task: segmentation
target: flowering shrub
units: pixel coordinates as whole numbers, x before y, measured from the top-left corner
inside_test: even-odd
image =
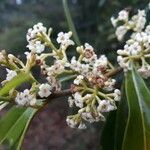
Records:
[[[58,33],[56,40],[57,44],[54,44],[52,40],[51,41],[52,28],[47,29],[42,23],[38,23],[28,30],[26,37],[28,43],[27,47],[29,51],[25,52],[26,62],[25,62],[11,54],[7,54],[6,51],[1,51],[0,56],[0,64],[6,68],[6,78],[2,83],[2,87],[0,91],[0,107],[1,109],[9,105],[14,105],[10,112],[0,120],[0,129],[5,128],[4,132],[0,133],[0,143],[9,142],[11,148],[16,146],[18,150],[22,141],[22,136],[26,131],[27,126],[34,114],[42,108],[53,99],[62,96],[68,96],[68,103],[69,107],[75,107],[76,111],[72,114],[69,114],[66,119],[67,124],[72,128],[85,129],[88,123],[91,123],[106,120],[105,113],[112,111],[117,111],[117,105],[120,111],[122,108],[120,100],[123,93],[115,87],[116,80],[111,78],[123,69],[125,76],[125,91],[128,104],[128,115],[125,116],[126,120],[122,131],[124,136],[123,141],[119,143],[124,150],[136,149],[137,145],[137,139],[140,135],[143,142],[140,143],[140,150],[145,150],[150,148],[149,140],[150,140],[149,133],[150,125],[148,115],[150,112],[149,91],[142,78],[148,79],[150,75],[150,67],[149,63],[150,51],[150,27],[149,22],[146,22],[146,14],[145,10],[139,10],[138,13],[130,17],[128,10],[121,10],[117,18],[112,17],[111,20],[113,25],[116,29],[116,35],[118,40],[122,40],[128,31],[132,32],[129,38],[125,43],[124,48],[117,51],[118,56],[117,60],[120,67],[117,68],[113,66],[105,55],[98,56],[91,45],[87,43],[81,46],[76,47],[77,56],[68,57],[68,47],[74,46],[75,42],[71,39],[72,33],[71,31],[66,33],[62,32]],[[40,68],[40,76],[42,76],[44,82],[39,81],[32,75],[32,70],[36,65]],[[30,88],[20,91],[17,87],[26,82],[30,83]],[[69,80],[73,81],[72,82],[69,89],[65,90],[62,87],[62,83]],[[133,130],[132,126],[133,122],[134,120],[138,127]],[[136,136],[128,134],[132,131],[137,131],[137,137]],[[9,121],[10,116],[14,118],[14,123]],[[110,149],[105,145],[102,143],[103,149]],[[132,137],[133,143],[129,142],[128,137]],[[3,125],[8,123],[10,124],[7,128]],[[16,121],[19,117],[21,118],[20,123]],[[141,134],[137,129],[143,129]],[[15,128],[19,132],[13,133]],[[141,118],[136,121],[136,117]],[[15,126],[11,127],[16,122]],[[131,114],[137,114],[134,116]]]

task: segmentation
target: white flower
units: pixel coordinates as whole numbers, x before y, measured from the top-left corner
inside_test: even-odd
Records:
[[[147,66],[142,66],[142,67],[138,69],[139,74],[144,78],[147,79],[149,76],[150,78],[150,65],[145,65]]]
[[[72,127],[70,128],[75,128],[77,126],[78,122],[72,117],[68,116],[66,120],[68,126]]]
[[[73,107],[74,101],[75,100],[71,97],[68,97],[68,101],[69,107]]]
[[[114,79],[109,78],[104,84],[105,84],[104,87],[105,90],[108,91],[112,91],[114,88],[114,86],[116,82],[116,80]]]
[[[6,78],[7,81],[9,81],[17,75],[16,71],[11,70],[7,69],[6,68],[7,73]]]
[[[127,56],[129,55],[129,52],[126,50],[119,50],[121,49],[117,50],[117,54]]]
[[[96,75],[102,72],[103,72],[103,69],[104,71],[107,67],[108,61],[106,56],[105,55],[101,55],[99,59],[96,59],[96,60],[93,65],[93,73]]]
[[[118,40],[121,41],[126,33],[127,32],[127,28],[123,25],[118,27],[117,28],[115,33],[116,35]]]
[[[94,61],[97,57],[97,56],[94,51],[93,47],[87,43],[85,43],[84,55],[83,60],[83,61],[87,62],[92,63],[92,61]]]
[[[124,21],[128,20],[128,15],[129,15],[127,11],[125,10],[123,10],[119,12],[118,20],[123,20]]]
[[[22,106],[27,105],[33,105],[37,102],[36,101],[35,95],[31,94],[30,95],[30,90],[26,89],[22,92],[18,93],[15,99],[15,101],[17,104]]]
[[[146,21],[146,15],[145,10],[138,10],[138,14],[133,16],[132,18],[132,22],[133,21],[135,26],[134,26],[133,30],[136,31],[140,31],[144,28]]]
[[[32,27],[34,28],[30,28],[27,33],[26,37],[28,42],[29,42],[37,37],[38,34],[42,33],[46,33],[46,29],[47,30],[43,25],[42,23],[37,23],[37,24]]]
[[[6,61],[5,60],[5,58],[2,52],[0,52],[0,62]]]
[[[28,52],[23,53],[25,54],[27,59],[30,60],[32,56],[32,55],[31,51],[30,53]]]
[[[66,65],[68,66],[72,69],[78,72],[81,72],[82,70],[82,66],[80,62],[76,60],[76,57],[72,57],[71,62],[72,63]]]
[[[150,25],[147,25],[145,31],[149,36],[150,34]]]
[[[81,122],[78,127],[78,129],[86,129],[86,125],[82,122]]]
[[[90,65],[88,64],[81,64],[81,74],[86,75],[88,72],[89,74]]]
[[[81,115],[82,118],[87,121],[91,123],[95,122],[95,120],[91,113],[92,112],[83,112]],[[99,121],[99,118],[97,118],[97,121]]]
[[[98,111],[103,112],[108,112],[116,109],[116,107],[111,104],[109,100],[103,100],[99,101],[99,103],[98,108],[97,106]]]
[[[141,42],[143,41],[143,37],[138,34],[136,34],[132,36],[131,39],[128,40],[125,45],[123,50],[119,50],[116,52],[120,55],[117,58],[117,60],[119,64],[124,70],[125,71],[129,70],[131,69],[130,65],[131,67],[130,63],[131,65],[130,60],[130,56],[134,56],[138,57],[136,56],[141,55],[141,53],[143,50],[143,46],[141,46]],[[139,35],[141,37],[138,40],[140,41],[136,41],[136,39]]]
[[[70,45],[74,45],[74,42],[71,40],[70,39],[71,35],[72,37],[72,32],[71,31],[67,33],[62,32],[58,33],[57,41],[58,43],[64,45],[62,46],[66,46],[66,47]]]
[[[82,118],[87,121],[91,123],[101,121],[99,120],[104,121],[105,121],[105,117],[100,113],[96,112],[83,112],[81,115]]]
[[[62,60],[56,60],[52,66],[50,67],[45,68],[47,72],[47,73],[49,76],[57,74],[61,74],[64,70],[65,68],[64,64],[66,63]]]
[[[61,83],[57,81],[58,80],[54,77],[56,76],[51,75],[46,78],[48,82],[51,86],[51,87],[55,89],[55,91],[60,91],[61,89]]]
[[[45,83],[46,84],[41,84],[39,87],[39,93],[38,91],[39,96],[43,98],[44,97],[48,97],[51,93],[52,88],[49,84]]]
[[[29,42],[29,45],[28,43],[27,48],[29,48],[29,50],[33,51],[31,52],[39,53],[43,52],[45,48],[45,45],[40,42],[42,41],[38,41],[32,42],[33,41]]]
[[[75,100],[76,101],[74,101],[76,106],[80,108],[84,107],[83,106],[83,99],[82,95],[78,92],[77,92],[73,95]]]
[[[111,22],[114,28],[115,27],[117,26],[118,19],[116,19],[113,17],[111,17]]]
[[[126,72],[129,70],[130,70],[130,62],[125,60],[126,59],[121,56],[117,56],[117,60],[120,66],[121,67],[125,70],[123,71]]]
[[[119,89],[115,89],[114,92],[114,100],[116,101],[120,101],[121,97],[121,93]]]
[[[81,83],[84,78],[82,75],[78,75],[76,79],[74,80],[74,84],[79,85]]]
[[[131,46],[130,44],[129,50],[131,55],[136,55],[142,50],[141,47],[138,42],[134,42]]]

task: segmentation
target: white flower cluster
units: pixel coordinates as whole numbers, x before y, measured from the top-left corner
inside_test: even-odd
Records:
[[[106,73],[109,71],[110,67],[107,59],[105,55],[101,55],[98,59],[97,56],[94,52],[94,48],[86,42],[85,47],[82,46],[77,48],[77,50],[80,54],[80,56],[78,60],[75,59],[75,57],[72,58],[70,63],[67,64],[67,67],[69,67],[73,70],[79,74],[75,79],[71,88],[74,93],[75,91],[75,93],[71,95],[73,96],[68,98],[68,102],[70,107],[76,106],[76,107],[80,109],[78,110],[77,114],[69,116],[68,116],[66,120],[68,125],[73,128],[78,127],[76,128],[82,129],[86,128],[86,122],[91,122],[89,123],[100,121],[104,121],[105,119],[104,115],[101,113],[106,112],[108,112],[116,109],[116,106],[115,101],[119,101],[121,97],[121,93],[118,89],[114,89],[114,86],[116,81],[106,76]]]
[[[67,117],[66,121],[69,126],[74,128],[75,127],[82,129],[86,128],[86,122],[94,123],[101,120],[104,121],[105,119],[103,113],[111,111],[116,109],[116,101],[120,101],[121,95],[120,91],[114,87],[116,82],[116,80],[106,75],[113,69],[113,68],[105,55],[102,55],[99,57],[95,54],[94,49],[90,44],[86,43],[82,46],[77,47],[76,49],[79,56],[78,58],[74,56],[69,60],[66,51],[69,45],[74,45],[74,42],[70,39],[72,35],[72,32],[64,33],[65,32],[60,32],[57,37],[56,41],[60,45],[57,49],[52,42],[50,36],[51,32],[51,28],[48,30],[44,27],[42,23],[38,23],[28,30],[27,37],[28,44],[27,46],[31,52],[25,52],[27,60],[25,65],[20,60],[11,55],[10,54],[8,59],[13,63],[19,62],[19,65],[14,64],[13,68],[17,68],[13,70],[7,69],[7,75],[6,80],[9,81],[17,75],[16,69],[19,72],[23,71],[29,73],[31,78],[33,82],[30,89],[25,89],[23,92],[11,91],[14,95],[18,92],[15,98],[15,102],[19,105],[23,106],[36,107],[37,103],[37,97],[46,98],[50,96],[53,92],[57,92],[61,90],[61,82],[63,82],[58,79],[67,74],[71,74],[74,78],[67,78],[73,80],[70,90],[71,90],[72,94],[68,99],[69,107],[78,107],[78,112],[75,114]],[[40,66],[41,71],[41,75],[43,75],[47,81],[47,83],[40,83],[35,79],[31,73],[31,68],[36,65]],[[45,47],[50,48],[50,52],[43,53]],[[124,20],[123,14],[120,14],[120,19]],[[50,62],[46,61],[48,57],[51,57]]]
[[[67,33],[62,32],[58,33],[57,42],[60,44],[62,45],[60,46],[67,47],[70,45],[74,45],[74,42],[71,40],[70,39],[71,35],[72,37],[72,32],[71,31]]]
[[[117,60],[119,64],[124,70],[125,72],[131,69],[131,62],[136,62],[136,66],[139,72],[143,78],[148,78],[150,75],[150,68],[149,61],[148,61],[150,57],[150,25],[148,25],[145,27],[146,22],[146,18],[145,11],[143,10],[139,10],[137,15],[135,15],[130,19],[132,20],[128,20],[128,12],[125,11],[126,10],[124,10],[119,13],[119,14],[123,12],[125,16],[125,12],[126,12],[126,17],[119,17],[120,15],[118,17],[116,20],[119,21],[123,20],[127,22],[126,23],[124,26],[127,30],[131,29],[134,31],[131,35],[130,39],[126,41],[126,44],[125,44],[123,49],[119,49],[117,52],[119,56],[118,55]],[[113,22],[114,24],[114,20],[112,18]],[[120,32],[119,35],[120,36],[121,36]]]
[[[45,97],[49,97],[47,96],[51,95],[52,91],[51,93],[52,89],[52,87],[47,83],[43,84],[42,83],[39,87],[39,92],[38,93],[41,98]]]
[[[36,53],[40,53],[44,51],[45,47],[44,43],[41,42],[39,38],[38,40],[38,36],[40,39],[41,34],[45,33],[46,34],[47,29],[44,27],[42,23],[39,23],[35,25],[34,24],[33,28],[31,28],[29,29],[27,34],[26,37],[28,42],[27,49],[28,47],[30,51]]]
[[[105,112],[109,112],[114,110],[117,108],[115,104],[115,101],[119,101],[121,96],[121,94],[119,90],[117,89],[115,89],[113,93],[106,94],[98,93],[95,95],[94,96],[94,91],[90,93],[84,94],[83,91],[77,91],[73,96],[68,98],[68,102],[70,107],[73,107],[74,105],[79,108],[78,112],[74,115],[68,116],[66,120],[68,125],[73,128],[85,129],[86,127],[86,122],[90,122],[91,123],[101,121],[105,121],[105,118],[103,114]]]
[[[25,106],[31,105],[31,106],[35,104],[36,102],[36,100],[35,95],[31,94],[30,90],[26,89],[22,92],[18,93],[15,99],[15,101],[18,105]]]
[[[116,35],[119,41],[121,41],[126,33],[127,33],[128,30],[132,30],[136,32],[141,32],[145,25],[146,21],[146,14],[144,10],[138,10],[138,13],[130,18],[129,17],[129,12],[127,10],[123,10],[121,11],[120,11],[117,18],[112,17],[111,20],[112,23],[115,28],[116,26]],[[122,24],[118,26],[119,21],[121,24],[122,22]]]
[[[15,101],[18,105],[23,106],[33,106],[35,105],[37,100],[36,99],[36,93],[31,90],[33,89],[27,90],[29,89],[26,89],[22,92],[18,92],[17,97],[16,95]],[[49,96],[50,94],[51,96],[52,91],[52,87],[47,83],[43,84],[40,84],[38,88],[38,94],[41,98],[45,98]]]

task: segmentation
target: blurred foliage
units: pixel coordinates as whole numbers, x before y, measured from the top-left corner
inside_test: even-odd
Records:
[[[31,0],[33,1],[27,0],[22,0],[23,3],[21,5],[17,5],[15,0],[1,0],[0,3],[0,45],[0,49],[6,49],[10,51],[8,52],[20,54],[25,51],[25,47],[27,43],[25,38],[26,32],[28,28],[33,26],[36,22],[42,22],[48,27],[50,26],[54,28],[54,36],[56,36],[56,33],[62,30],[67,31],[68,28],[63,9],[62,1],[58,0]],[[117,14],[122,8],[127,8],[131,10],[137,8],[144,8],[148,4],[149,0],[91,0],[68,0],[72,16],[79,36],[82,43],[87,42],[91,44],[97,49],[98,53],[106,53],[110,53],[113,60],[113,53],[110,52],[111,48],[115,50],[120,47],[114,35],[114,30],[111,24],[110,19],[111,16]]]

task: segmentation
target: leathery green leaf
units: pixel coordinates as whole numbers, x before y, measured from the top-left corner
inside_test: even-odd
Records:
[[[17,87],[23,83],[24,82],[30,79],[30,75],[27,73],[20,73],[16,76],[10,81],[4,85],[4,86],[0,91],[0,96],[2,96],[6,94],[12,89]]]
[[[122,150],[150,150],[150,92],[145,83],[138,73],[137,73],[135,69],[133,67],[132,71],[128,72],[126,78],[125,84],[126,90],[127,99],[129,110],[128,120],[127,123],[125,131],[123,143],[122,148]]]
[[[114,150],[114,142],[115,136],[114,138],[115,133],[115,129],[116,115],[117,112],[116,111],[112,111],[112,113],[111,111],[107,117],[107,119],[101,135],[101,137],[100,146],[102,150]],[[108,143],[109,141],[109,145]]]
[[[127,120],[128,109],[127,108],[126,101],[125,88],[124,83],[121,90],[122,92],[122,96],[121,100],[118,104],[117,106],[117,110],[115,111],[110,112],[108,116],[104,127],[102,132],[101,139],[101,146],[102,150],[121,150],[122,144],[124,133],[125,128]],[[109,141],[109,145],[108,143]]]
[[[121,150],[123,140],[125,128],[126,127],[128,112],[127,104],[126,100],[125,87],[124,83],[123,82],[121,93],[122,91],[122,96],[121,100],[118,105],[116,116],[115,128],[114,143],[114,150]]]
[[[28,126],[35,113],[37,112],[37,110],[32,108],[23,108],[14,106],[0,121],[0,148],[6,148],[12,150],[19,150],[21,146],[23,140],[23,136],[24,136]]]

